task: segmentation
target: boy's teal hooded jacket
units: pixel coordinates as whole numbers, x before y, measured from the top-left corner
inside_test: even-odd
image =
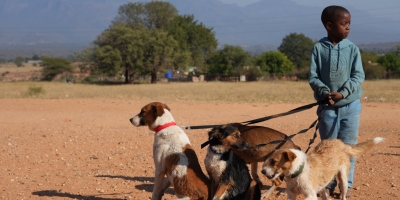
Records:
[[[329,39],[325,37],[315,44],[312,50],[309,78],[309,83],[314,92],[314,96],[317,101],[323,100],[326,94],[330,92],[340,92],[344,98],[333,105],[335,107],[346,105],[362,97],[362,91],[361,84],[364,80],[365,76],[362,65],[361,56],[359,49],[357,46],[347,39],[344,39],[334,46],[329,40]]]

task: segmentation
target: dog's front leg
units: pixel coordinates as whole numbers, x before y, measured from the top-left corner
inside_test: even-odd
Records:
[[[292,188],[287,187],[286,190],[287,196],[287,200],[296,200],[296,195],[297,197],[296,193],[295,193],[290,189]]]
[[[154,182],[154,186],[152,196],[152,200],[161,200],[165,190],[163,190],[163,185],[164,187],[166,186],[165,181],[170,182],[164,177],[165,175],[164,170],[160,170],[156,168],[155,178]]]
[[[211,200],[213,197],[215,193],[216,189],[216,184],[213,178],[212,179],[212,174],[210,177],[210,181],[208,189],[208,199]]]
[[[171,183],[168,178],[164,178],[164,181],[163,182],[160,190],[163,195],[167,189],[171,186]]]
[[[317,200],[318,198],[317,199],[317,194],[314,192],[306,194],[306,196],[305,200]]]
[[[277,187],[275,184],[271,184],[273,185],[264,193],[263,193],[261,198],[263,198],[261,199],[267,198],[274,192]]]
[[[219,200],[223,199],[229,187],[229,186],[224,184],[220,184],[220,186],[219,184],[216,190],[212,200]]]
[[[261,190],[263,186],[263,184],[260,179],[257,172],[258,170],[258,162],[254,162],[252,163],[251,164],[251,173],[253,180],[255,180],[258,184],[260,188]]]

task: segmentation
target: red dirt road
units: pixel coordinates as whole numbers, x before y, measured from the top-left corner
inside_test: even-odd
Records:
[[[142,106],[150,102],[145,100],[137,101],[126,99],[0,99],[0,178],[0,199],[87,199],[102,200],[135,199],[149,199],[153,188],[154,174],[152,152],[153,133],[145,127],[133,127],[128,120],[137,113]],[[355,185],[351,192],[354,199],[400,199],[400,104],[363,102],[363,111],[361,115],[360,142],[379,136],[386,138],[384,142],[357,160]],[[166,102],[170,109],[179,126],[214,124],[240,122],[287,111],[304,104],[280,104],[260,103],[238,104],[206,103]],[[293,134],[309,126],[316,118],[315,112],[316,108],[288,116],[270,120],[259,124],[273,128],[288,134]],[[206,150],[199,147],[207,138],[207,130],[188,130],[187,133],[203,167]],[[305,149],[314,131],[310,131],[294,138],[296,144]],[[174,191],[171,187],[166,192],[164,199],[176,199]],[[286,196],[274,196],[268,199],[286,199]],[[262,177],[264,184],[271,185],[266,178]]]

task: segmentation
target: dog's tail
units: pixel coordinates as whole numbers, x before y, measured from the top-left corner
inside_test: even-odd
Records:
[[[380,143],[384,141],[384,138],[380,137],[377,137],[372,140],[367,141],[362,143],[356,144],[358,145],[352,146],[352,147],[349,153],[350,153],[351,156],[356,157],[363,154],[365,152],[373,148],[375,145]]]

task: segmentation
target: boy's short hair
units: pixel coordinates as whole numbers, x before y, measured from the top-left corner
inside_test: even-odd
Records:
[[[342,15],[340,14],[346,13],[350,13],[346,8],[339,6],[331,5],[333,6],[329,6],[324,9],[321,15],[321,20],[324,26],[325,26],[326,23],[330,22],[332,23],[336,21]]]

